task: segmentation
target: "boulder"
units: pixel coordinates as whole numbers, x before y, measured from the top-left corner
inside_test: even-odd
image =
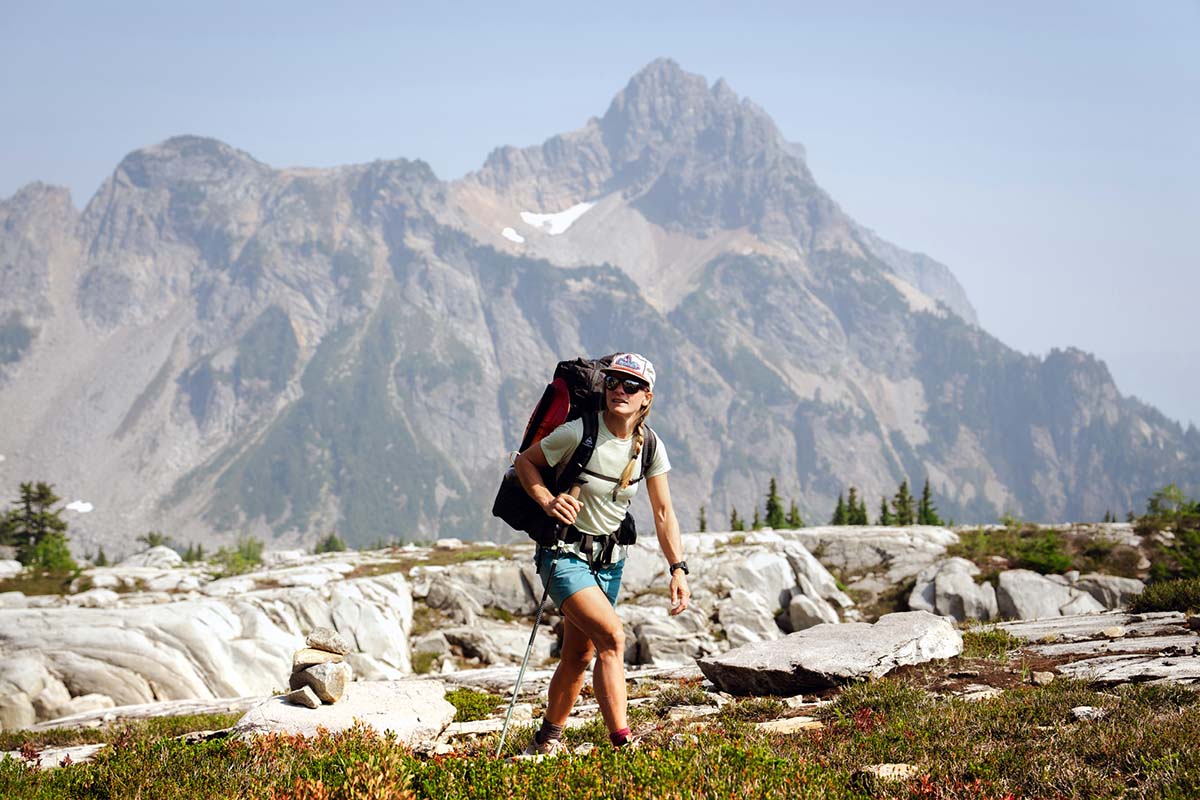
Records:
[[[1081,577],[1075,584],[1076,588],[1086,591],[1106,609],[1111,610],[1126,608],[1145,590],[1145,584],[1140,580],[1094,573],[1090,573]]]
[[[481,620],[472,626],[460,626],[441,630],[442,634],[450,645],[460,648],[465,658],[476,658],[484,665],[498,665],[520,662],[528,645],[530,623],[505,622],[486,620]],[[540,635],[535,638],[534,649],[531,655],[531,663],[540,664],[549,658],[553,639],[548,636]]]
[[[845,609],[853,605],[851,598],[838,587],[836,578],[799,542],[788,542],[782,546],[782,551],[792,568],[796,583],[802,593],[815,600],[822,600]]]
[[[309,632],[318,627],[335,628],[362,657],[373,659],[373,674],[393,677],[411,671],[408,643],[412,609],[407,580],[398,572],[371,577],[337,581],[329,586],[281,588],[242,592],[230,597],[205,597],[137,607],[0,609],[0,625],[8,652],[29,650],[44,654],[45,665],[75,695],[99,694],[122,706],[158,701],[271,695],[291,669],[293,656]],[[31,708],[40,686],[16,706]],[[0,698],[20,690],[15,686],[10,693],[0,689]],[[130,601],[123,594],[122,607]]]
[[[265,574],[260,573],[259,577],[269,580],[274,585],[287,587],[304,586],[320,587],[341,579],[345,575],[353,571],[354,565],[343,562],[326,562],[318,564],[311,564],[281,569],[277,569]]]
[[[358,680],[374,681],[383,680],[395,680],[405,677],[406,673],[365,653],[354,653],[346,656],[346,663],[350,665]]]
[[[910,609],[924,611],[954,618],[960,622],[968,619],[989,620],[997,616],[998,610],[995,590],[990,583],[976,584],[973,578],[981,572],[975,564],[966,559],[956,557],[940,560],[919,572],[908,602]]]
[[[414,567],[414,581],[428,582],[429,591],[433,591],[438,576],[444,576],[451,580],[454,588],[470,597],[479,608],[496,607],[514,614],[532,615],[541,596],[542,586],[531,560],[490,560],[465,562],[448,567]]]
[[[1032,571],[1020,569],[1001,572],[997,580],[996,597],[999,616],[1010,619],[1039,619],[1099,612],[1105,610],[1090,594],[1069,584],[1063,576],[1044,576]]]
[[[788,619],[792,633],[801,631],[817,625],[829,623],[834,624],[839,623],[837,612],[826,602],[820,599],[814,599],[804,594],[796,594],[791,598],[788,608]]]
[[[0,579],[7,579],[18,576],[23,571],[24,567],[19,561],[8,559],[0,559]]]
[[[305,550],[292,549],[290,550],[268,550],[262,554],[261,562],[264,567],[269,568],[298,565],[309,559],[309,555]]]
[[[46,682],[41,692],[34,696],[32,700],[32,705],[38,719],[51,719],[68,713],[67,708],[71,700],[70,692],[62,682],[51,676]]]
[[[874,624],[863,623],[823,624],[787,636],[776,641],[747,644],[718,656],[699,659],[698,663],[705,676],[723,691],[741,695],[754,694],[792,695],[844,684],[853,681],[879,677],[896,667],[956,656],[962,652],[962,637],[947,619],[925,612],[918,611],[887,614]]]
[[[1060,608],[1060,614],[1064,616],[1070,616],[1084,614],[1092,614],[1101,613],[1106,610],[1104,606],[1091,595],[1080,590],[1079,592],[1073,595],[1069,601]]]
[[[697,657],[717,652],[720,648],[710,630],[707,618],[693,608],[672,617],[660,597],[655,605],[617,605],[617,612],[626,625],[626,662],[633,664],[648,664],[658,667],[672,667],[693,663]]]
[[[947,528],[931,526],[886,527],[882,526],[820,526],[801,529],[791,534],[811,552],[819,553],[820,563],[845,575],[884,574],[890,583],[899,583],[918,574],[922,569],[944,557],[947,547],[959,542],[958,536]]]
[[[729,557],[717,559],[711,577],[724,585],[722,595],[737,590],[758,594],[772,615],[790,600],[792,588],[796,585],[796,576],[786,554],[755,548],[741,548]]]
[[[657,546],[653,548],[646,544],[639,543],[629,547],[622,573],[621,591],[622,597],[635,596],[668,585],[667,564]],[[694,561],[691,565],[694,577],[700,577],[698,566]]]
[[[777,639],[783,635],[774,619],[776,609],[767,605],[760,595],[736,587],[730,592],[730,597],[722,601],[718,607],[718,619],[725,633],[730,646],[737,647],[747,643]]]
[[[409,745],[436,739],[455,716],[456,708],[444,699],[445,687],[440,681],[421,679],[407,679],[392,681],[357,681],[349,684],[340,702],[313,710],[286,703],[282,697],[273,697],[252,709],[235,725],[234,734],[244,739],[272,732],[313,736],[319,726],[331,732],[349,729],[359,721],[382,735],[391,730],[401,743]]]
[[[68,596],[67,601],[69,605],[87,608],[109,608],[117,605],[120,599],[120,594],[109,589],[99,588],[94,588],[87,591]]]
[[[0,658],[0,729],[7,730],[29,727],[39,719],[39,708],[44,713],[58,710],[47,707],[69,701],[69,691],[63,699],[64,684],[49,670],[45,656],[34,650],[24,650],[15,652]]]
[[[71,698],[69,702],[60,711],[61,716],[71,716],[79,714],[84,714],[114,708],[116,705],[112,698],[102,694],[86,694]]]
[[[483,607],[471,594],[466,591],[464,586],[445,573],[438,573],[429,583],[425,600],[426,606],[443,612],[454,621],[464,625],[473,625],[483,612]]]
[[[174,550],[165,546],[155,546],[145,551],[133,555],[119,562],[117,566],[122,568],[131,567],[150,567],[162,569],[178,567],[183,563],[182,557]]]
[[[353,677],[351,668],[346,663],[321,663],[291,674],[289,682],[289,689],[296,690],[306,686],[310,687],[324,703],[336,703],[342,696]]]

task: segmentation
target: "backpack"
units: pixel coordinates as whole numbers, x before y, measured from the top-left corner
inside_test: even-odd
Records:
[[[603,368],[610,364],[614,355],[596,359],[578,358],[557,363],[553,376],[527,423],[518,452],[523,452],[563,423],[582,418],[584,431],[580,446],[555,469],[542,469],[542,478],[552,493],[557,494],[567,490],[578,481],[594,451],[604,399]],[[565,533],[525,491],[516,474],[515,466],[509,466],[504,475],[491,512],[514,529],[525,532],[540,546],[550,546]],[[642,480],[655,455],[657,440],[653,430],[647,426],[641,455],[642,471],[637,480]],[[636,530],[632,516],[628,512],[617,534],[620,544],[632,544],[636,537]]]

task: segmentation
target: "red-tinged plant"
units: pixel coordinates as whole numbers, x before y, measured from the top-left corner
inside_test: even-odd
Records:
[[[21,745],[19,752],[22,759],[26,761],[36,761],[40,754],[40,750],[30,742],[26,742]]]
[[[277,788],[272,790],[268,800],[330,800],[329,790],[322,781],[298,778],[290,789]]]
[[[862,733],[868,733],[874,730],[882,724],[884,720],[883,715],[877,713],[870,708],[863,707],[857,710],[852,716],[852,721],[856,730]]]

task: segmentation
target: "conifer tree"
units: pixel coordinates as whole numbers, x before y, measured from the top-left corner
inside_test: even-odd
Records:
[[[745,531],[745,526],[744,521],[739,516],[735,507],[733,507],[731,511],[730,522],[730,531]]]
[[[869,524],[868,514],[865,502],[865,498],[860,498],[858,504],[858,508],[854,516],[854,524],[865,526]]]
[[[786,521],[787,527],[793,529],[804,528],[804,522],[798,510],[796,502],[792,499]]]
[[[837,504],[829,525],[838,526],[843,526],[847,524],[846,519],[846,509],[843,495],[839,493]]]
[[[890,526],[894,524],[895,520],[889,508],[886,496],[882,496],[881,501],[880,510],[877,524],[883,526]]]
[[[857,488],[852,486],[849,490],[847,506],[845,513],[846,525],[864,525],[868,524],[865,503],[858,498]]]
[[[20,484],[20,497],[13,503],[19,507],[7,514],[4,532],[6,541],[16,547],[18,560],[24,565],[49,570],[69,570],[75,567],[66,544],[67,522],[61,518],[61,509],[50,508],[61,499],[54,493],[52,484],[25,482]]]
[[[752,530],[758,530],[764,526],[760,518],[759,512],[757,507],[754,512],[752,523]]]
[[[938,514],[932,499],[931,491],[928,476],[925,481],[921,498],[919,502],[917,520],[917,524],[924,525],[943,525],[944,523]]]
[[[97,567],[109,566],[109,561],[101,545],[93,561],[93,565]]]
[[[766,499],[765,508],[765,525],[773,529],[781,529],[785,527],[785,516],[782,504],[777,491],[777,484],[776,479],[772,477],[769,487],[769,492]]]
[[[903,480],[896,494],[893,499],[893,508],[895,515],[895,525],[904,526],[912,525],[915,520],[913,504],[913,499],[909,491],[907,480]]]
[[[700,532],[706,532],[707,528],[706,509],[704,505],[702,504],[699,509],[698,530]]]

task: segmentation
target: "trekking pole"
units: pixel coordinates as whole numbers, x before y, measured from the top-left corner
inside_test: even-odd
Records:
[[[540,622],[552,579],[557,565],[558,555],[556,550],[545,584],[544,590],[536,612],[535,619],[507,711],[500,739],[496,753],[496,758],[500,757],[515,705],[527,666]],[[577,484],[568,492],[571,496],[577,498],[581,489]],[[563,533],[563,527],[560,523],[556,528],[555,544]]]

